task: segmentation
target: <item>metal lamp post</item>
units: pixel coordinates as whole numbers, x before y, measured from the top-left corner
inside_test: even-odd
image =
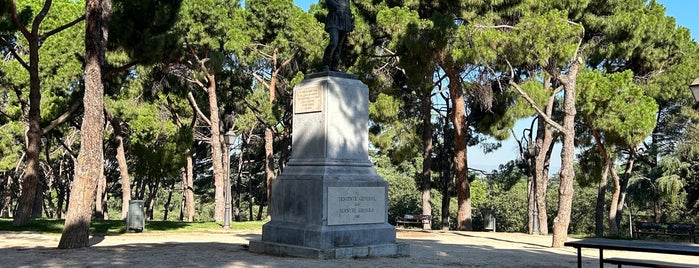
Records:
[[[230,148],[234,141],[235,135],[233,131],[229,129],[224,135],[224,141],[226,145],[226,155],[228,164],[226,177],[225,184],[225,205],[224,222],[223,229],[230,229],[231,211],[231,196],[230,173]]]
[[[699,102],[699,78],[696,78],[689,86],[694,99],[695,99],[695,101]]]

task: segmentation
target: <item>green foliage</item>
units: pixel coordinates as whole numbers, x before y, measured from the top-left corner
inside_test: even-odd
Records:
[[[79,90],[77,81],[82,78],[82,60],[79,55],[84,53],[84,42],[74,36],[84,36],[84,24],[80,23],[46,38],[41,44],[39,68],[41,84],[41,123],[45,124],[65,111],[75,100],[73,94]],[[61,1],[52,4],[50,11],[39,27],[39,34],[48,32],[66,24],[82,16],[84,12],[84,3],[69,1]],[[0,65],[0,72],[7,76],[1,80],[7,81],[6,87],[2,86],[0,92],[13,88],[22,89],[29,89],[29,72],[21,66],[17,60],[9,60]],[[29,22],[43,5],[45,1],[25,1],[19,4],[17,8],[22,10],[23,20]],[[28,46],[26,39],[19,37],[19,33],[15,32],[13,37],[7,39],[15,48],[20,56],[25,62],[29,63],[29,56],[27,52]],[[14,107],[8,107],[11,115],[20,112],[18,103],[12,103]],[[28,100],[29,90],[20,90],[22,94],[21,99]],[[4,55],[7,51],[2,49]],[[28,29],[31,25],[25,25]]]
[[[153,63],[162,60],[164,52],[168,52],[179,45],[181,33],[170,31],[177,20],[181,5],[183,0],[151,1],[114,0],[112,4],[112,11],[109,30],[109,46],[112,50],[116,48],[123,48],[132,59],[145,63]]]
[[[143,86],[143,80],[137,79],[126,83],[120,94],[114,98],[105,99],[105,107],[109,113],[127,123],[128,134],[128,141],[132,149],[130,153],[133,171],[138,175],[151,178],[176,176],[185,163],[185,155],[193,141],[193,130],[188,126],[178,127],[171,114],[164,105],[166,101],[163,95],[156,96],[161,100],[155,101],[148,101],[142,98]]]
[[[24,141],[20,138],[24,131],[24,125],[18,121],[11,121],[0,126],[0,171],[7,171],[15,168],[22,157],[24,147],[22,145]]]
[[[388,182],[388,219],[392,222],[398,216],[402,216],[406,214],[420,214],[421,208],[421,198],[416,186],[413,178],[407,173],[399,171],[397,167],[393,166],[385,156],[375,155],[372,159],[374,162],[378,175]]]
[[[416,118],[400,120],[403,115],[401,112],[400,107],[404,106],[403,102],[389,95],[381,93],[376,100],[369,105],[369,115],[372,120],[370,127],[369,139],[379,152],[390,157],[393,164],[409,161],[419,155],[421,140],[417,129],[418,123]]]
[[[573,201],[570,226],[569,227],[569,233],[574,234],[594,234],[595,230],[595,210],[597,195],[597,185],[581,186],[576,179],[575,188],[575,197]],[[628,222],[625,218],[622,223],[623,225],[628,226]],[[619,217],[623,217],[623,215],[619,215]]]
[[[507,191],[500,189],[494,189],[494,191],[491,195],[492,201],[492,208],[495,212],[497,226],[497,230],[507,232],[527,232],[527,183],[526,179],[521,179]]]
[[[513,30],[513,34],[508,36],[508,40],[506,49],[509,51],[525,51],[528,53],[512,53],[515,55],[509,55],[511,59],[511,63],[518,66],[534,64],[541,66],[563,68],[567,66],[577,48],[582,36],[582,28],[578,25],[568,22],[568,12],[564,10],[552,10],[537,16],[525,17],[519,22]]]
[[[607,146],[614,145],[625,147],[634,147],[640,143],[651,133],[655,126],[655,115],[658,111],[658,107],[653,98],[644,95],[643,89],[633,83],[633,76],[631,71],[608,74],[604,74],[598,71],[589,71],[581,74],[578,78],[579,94],[576,101],[582,115],[586,118],[591,118],[592,127],[598,129],[604,135],[604,141]]]

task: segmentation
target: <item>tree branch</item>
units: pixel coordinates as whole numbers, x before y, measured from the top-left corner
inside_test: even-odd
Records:
[[[40,11],[36,16],[33,21],[32,26],[32,35],[37,37],[38,39],[38,32],[40,25],[48,13],[49,10],[52,4],[52,0],[47,0]]]
[[[195,100],[193,95],[190,90],[187,96],[190,103],[190,104],[200,118],[209,126],[213,125],[211,123],[211,122],[203,113],[199,108]]]
[[[258,74],[254,72],[252,72],[253,77],[259,82],[263,84],[265,87],[266,88],[270,89],[270,85]]]
[[[42,128],[42,135],[45,135],[50,131],[70,118],[71,115],[81,107],[83,103],[82,100],[78,100],[67,110],[62,114],[58,117],[49,123],[46,127]]]
[[[73,26],[80,22],[85,20],[85,16],[83,13],[83,15],[68,23],[48,32],[44,34],[39,37],[39,40],[44,40],[49,37],[64,30]]]
[[[10,0],[9,11],[12,19],[15,24],[20,31],[25,37],[26,38],[30,36],[31,36],[31,34],[28,30],[19,20],[17,12],[15,0],[12,0],[11,2]]]
[[[545,112],[541,110],[536,102],[516,83],[514,81],[514,71],[512,66],[510,62],[506,60],[511,72],[510,79],[508,84],[514,87],[518,92],[530,105],[540,116],[547,123],[559,131],[564,132],[563,126],[556,122],[551,119]]]
[[[257,108],[247,101],[248,100],[243,99],[243,100],[247,106],[249,108],[255,112],[253,113],[260,124],[262,124],[265,128],[270,129],[276,134],[278,134],[278,131],[274,128],[273,128],[261,117],[258,115],[261,113]]]
[[[496,25],[492,26],[482,25],[475,25],[474,27],[478,29],[512,29],[516,28],[514,26],[506,25]]]
[[[105,76],[109,76],[113,74],[121,71],[125,71],[138,64],[138,62],[137,61],[134,61],[130,62],[121,66],[114,68],[111,69],[106,72]]]

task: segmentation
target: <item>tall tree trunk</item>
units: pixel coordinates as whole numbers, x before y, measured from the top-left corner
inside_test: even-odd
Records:
[[[95,197],[95,219],[102,220],[106,219],[105,218],[104,209],[104,205],[103,201],[106,194],[106,176],[103,175],[98,177],[97,183],[97,187]]]
[[[184,195],[186,207],[187,217],[187,222],[193,222],[194,220],[195,209],[193,187],[193,158],[188,151],[186,158],[186,164],[184,178]]]
[[[457,230],[472,230],[472,213],[470,193],[470,187],[468,179],[468,174],[466,137],[465,102],[462,90],[460,75],[456,70],[450,69],[444,69],[450,80],[448,86],[453,108],[452,116],[452,120],[454,128],[454,158],[456,182],[456,187],[458,203],[457,218]]]
[[[264,207],[261,203],[258,207],[258,213],[256,219],[257,221],[261,221],[262,219],[263,209]],[[251,216],[252,214],[252,206],[254,205],[251,201]],[[265,197],[260,198],[262,199]]]
[[[168,189],[168,194],[167,199],[164,205],[164,212],[163,221],[167,221],[168,215],[170,210],[172,198],[172,193],[173,195],[175,184],[177,184],[173,182]]]
[[[442,151],[443,153],[441,157],[445,162],[442,168],[442,206],[441,215],[442,217],[441,222],[442,226],[442,230],[450,230],[450,209],[451,193],[453,189],[452,176],[452,168],[453,164],[452,159],[449,148],[451,143],[449,136],[445,131],[444,133],[444,148]],[[448,124],[448,120],[445,120],[445,129]],[[449,112],[447,110],[447,115]]]
[[[65,183],[63,183],[67,180],[64,178],[63,171],[64,167],[63,166],[63,161],[61,161],[59,170],[58,181],[54,185],[57,195],[57,215],[57,219],[63,219],[64,212],[65,212],[63,208],[64,208],[63,204],[66,197],[67,188]]]
[[[144,198],[145,187],[146,183],[144,179],[144,177],[140,176],[136,178],[135,178],[134,182],[135,184],[135,188],[134,186],[135,191],[134,194],[134,198],[137,200],[143,200]]]
[[[161,182],[162,178],[160,177],[156,177],[154,182],[148,184],[149,188],[149,191],[145,201],[146,211],[148,221],[149,220],[154,220],[154,215],[155,201],[156,197],[161,185]]]
[[[537,123],[537,131],[536,140],[537,152],[534,161],[534,179],[536,190],[536,211],[538,222],[538,234],[543,235],[548,235],[548,220],[546,200],[549,178],[549,164],[551,153],[551,148],[553,144],[553,135],[552,130],[548,128],[543,120],[539,119]],[[552,115],[553,100],[550,101],[546,108],[547,115]]]
[[[230,228],[230,226],[226,226],[225,223],[226,222],[230,223],[232,212],[231,201],[232,203],[232,191],[230,182],[231,154],[230,145],[229,147],[227,142],[223,148],[223,153],[225,156],[223,160],[225,176],[224,187],[225,200],[224,221],[224,228]]]
[[[265,142],[264,147],[265,145],[265,172],[266,200],[267,204],[271,202],[271,193],[272,181],[274,177],[274,171],[272,166],[273,164],[273,153],[274,155],[273,146],[273,138],[274,140],[273,131],[269,128],[265,128],[265,136],[264,138]],[[270,102],[272,102],[273,94],[270,97]]]
[[[86,0],[85,69],[84,73],[85,91],[83,100],[84,114],[81,130],[81,146],[75,169],[75,175],[73,185],[71,189],[70,204],[66,217],[65,224],[58,247],[63,249],[89,247],[89,229],[91,220],[96,181],[103,173],[104,167],[102,142],[104,128],[102,124],[104,120],[103,110],[104,106],[103,102],[104,90],[102,82],[101,65],[104,59],[103,27],[108,27],[102,24],[111,11],[111,2],[107,0]]]
[[[6,177],[5,175],[5,180],[3,183],[3,188],[4,186],[3,193],[4,193],[3,200],[2,208],[0,211],[0,217],[7,218],[7,217],[11,217],[12,191],[12,187],[13,179],[12,175],[7,175]]]
[[[244,142],[241,147],[240,153],[238,157],[238,165],[236,175],[236,194],[234,210],[234,217],[235,221],[241,221],[240,212],[241,214],[242,196],[242,191],[241,187],[242,183],[242,177],[244,156],[243,152],[245,147],[246,147],[246,143]]]
[[[552,247],[556,248],[562,247],[567,238],[571,216],[572,202],[574,191],[573,187],[575,174],[574,168],[575,130],[575,122],[576,108],[575,104],[576,86],[576,80],[579,68],[580,61],[574,60],[565,76],[558,74],[559,80],[565,87],[564,93],[563,110],[563,129],[562,133],[563,142],[561,154],[561,164],[559,194],[559,200],[557,216],[554,218],[553,229]]]
[[[602,237],[604,234],[604,211],[606,200],[607,179],[609,172],[609,167],[607,164],[601,176],[601,180],[598,185],[598,194],[596,203],[595,214],[595,235],[598,237]]]
[[[604,170],[598,190],[598,195],[596,209],[596,236],[603,236],[603,213],[600,211],[604,209],[607,179],[608,174],[611,174],[614,187],[612,191],[612,196],[608,217],[611,235],[618,235],[619,231],[618,225],[616,220],[617,216],[616,211],[617,213],[616,205],[619,198],[620,189],[619,178],[614,167],[614,161],[611,157],[609,152],[606,147],[602,138],[596,128],[592,125],[592,121],[589,115],[584,115],[584,121],[594,138],[597,150],[603,158],[605,162]]]
[[[102,202],[102,219],[105,220],[109,220],[109,211],[108,202],[109,198],[108,187],[104,192],[102,196],[103,197]],[[102,176],[104,181],[105,187],[107,186],[106,175],[103,174]]]
[[[33,204],[32,213],[31,218],[41,218],[43,213],[44,194],[46,186],[46,184],[41,180],[40,179],[38,184],[37,184],[35,196]]]
[[[29,49],[29,63],[26,67],[30,77],[29,100],[28,112],[25,106],[23,110],[25,124],[26,167],[21,186],[21,191],[13,221],[13,226],[21,226],[26,224],[31,216],[36,194],[40,172],[39,159],[42,131],[40,125],[40,119],[41,89],[39,73],[39,51],[40,43],[38,30],[41,23],[52,5],[52,0],[44,1],[44,7],[37,15],[32,23],[31,33],[23,26],[17,18],[17,13],[15,5],[15,1],[10,1],[10,12],[17,27],[27,40]]]
[[[422,138],[423,138],[423,163],[421,176],[422,206],[422,215],[432,215],[431,196],[431,170],[433,146],[432,137],[433,135],[431,111],[432,107],[431,95],[429,90],[423,90],[422,106],[423,128]],[[431,222],[427,222],[423,221],[422,229],[427,230],[432,229]]]
[[[217,99],[215,75],[209,74],[207,77],[207,88],[210,116],[210,120],[212,160],[214,177],[215,193],[215,206],[214,217],[216,221],[223,223],[225,211],[225,180],[223,162],[224,164],[224,157],[222,152],[221,131],[219,109]]]
[[[635,161],[636,154],[632,148],[632,152],[629,156],[626,165],[626,169],[624,173],[622,178],[620,178],[620,197],[618,201],[617,208],[617,214],[616,225],[619,226],[622,218],[623,212],[623,207],[625,203],[625,198],[627,193],[628,183],[631,177]],[[628,223],[631,224],[633,223]]]
[[[527,224],[528,228],[528,234],[539,234],[538,229],[538,217],[535,212],[536,208],[536,188],[534,180],[534,174],[528,177],[527,184],[527,212],[528,220]]]
[[[124,146],[123,139],[123,134],[121,125],[121,121],[119,118],[108,115],[107,116],[111,117],[109,121],[114,131],[114,140],[116,144],[116,158],[119,170],[122,192],[121,220],[125,220],[128,213],[129,206],[129,202],[131,199],[131,188],[129,175]]]
[[[611,173],[614,187],[613,186],[612,194],[609,211],[608,219],[610,226],[610,235],[619,235],[619,227],[617,224],[617,206],[619,203],[620,195],[621,191],[619,177],[617,173],[615,172],[614,168],[613,163],[607,162],[606,164]]]
[[[242,177],[244,157],[244,151],[251,137],[247,137],[249,138],[243,140],[237,162],[238,163],[237,167],[236,176],[236,196],[234,210],[234,217],[235,221],[240,221],[241,219],[240,215],[241,211],[242,195],[242,191],[241,187],[242,183]],[[253,127],[250,132],[252,132]]]

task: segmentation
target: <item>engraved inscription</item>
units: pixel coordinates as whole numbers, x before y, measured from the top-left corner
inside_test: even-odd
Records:
[[[304,88],[296,88],[294,91],[294,113],[296,114],[317,112],[321,112],[323,107],[323,98],[321,90],[321,87],[306,87]]]
[[[328,225],[366,224],[367,223],[384,223],[386,219],[385,187],[328,187]]]

